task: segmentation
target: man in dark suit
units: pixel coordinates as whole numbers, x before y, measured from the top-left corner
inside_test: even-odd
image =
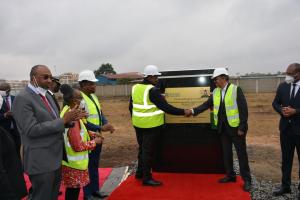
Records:
[[[72,110],[66,113],[61,119],[58,110],[53,100],[47,91],[52,80],[52,75],[48,67],[41,65],[37,65],[32,68],[30,74],[30,82],[26,88],[17,95],[13,104],[13,115],[16,121],[20,133],[23,146],[23,164],[24,170],[29,176],[33,188],[32,199],[57,200],[61,178],[61,166],[63,154],[63,135],[66,125],[69,125],[73,121],[83,117],[87,114],[78,109]]]
[[[275,98],[272,105],[275,111],[279,113],[281,117],[279,126],[280,134],[280,139],[282,155],[282,180],[281,187],[273,192],[274,196],[279,196],[291,192],[290,186],[291,184],[291,173],[295,149],[296,147],[299,163],[300,161],[300,97],[300,64],[295,63],[290,65],[289,65],[286,71],[286,81],[282,83],[278,86]],[[297,189],[300,190],[300,183]]]
[[[4,129],[0,126],[0,199],[19,200],[26,196],[27,192],[22,168],[22,164],[20,159],[19,154],[16,150],[14,142],[10,134]]]
[[[213,94],[208,100],[198,107],[193,109],[194,115],[196,115],[212,107],[214,108],[213,115],[214,113],[214,125],[217,126],[221,139],[223,150],[223,156],[226,176],[218,181],[221,183],[236,182],[236,174],[233,168],[233,160],[232,143],[235,147],[239,161],[240,173],[244,181],[243,189],[249,192],[251,188],[251,178],[246,147],[246,135],[248,127],[247,121],[248,119],[248,111],[246,99],[240,87],[233,84],[229,83],[229,78],[227,70],[224,68],[215,68],[212,78],[217,88],[214,89]]]
[[[0,90],[5,91],[6,91],[6,95],[2,98],[4,99],[0,112],[0,126],[5,129],[8,133],[10,133],[15,143],[15,145],[17,152],[20,152],[20,148],[21,144],[20,136],[18,132],[14,118],[13,118],[11,110],[12,110],[12,104],[14,100],[15,96],[11,95],[10,94],[11,89],[9,84],[7,83],[3,83],[1,84],[0,85]]]

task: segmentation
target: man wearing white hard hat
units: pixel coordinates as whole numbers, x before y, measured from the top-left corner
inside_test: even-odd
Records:
[[[96,90],[96,82],[98,81],[95,76],[93,71],[89,70],[85,70],[79,73],[79,79],[78,79],[83,100],[80,104],[84,106],[85,111],[88,113],[86,127],[88,131],[99,132],[99,136],[102,131],[107,131],[114,132],[113,126],[109,124],[102,112],[100,103],[97,96],[94,94]],[[90,183],[84,187],[84,199],[93,199],[93,197],[103,198],[107,196],[107,194],[101,193],[99,190],[99,176],[98,172],[99,162],[102,146],[103,145],[99,144],[94,148],[89,155],[89,167],[88,165],[89,171]]]
[[[155,142],[159,134],[164,123],[164,113],[176,115],[184,115],[188,116],[192,114],[190,110],[181,109],[174,107],[166,102],[159,89],[154,86],[158,84],[158,76],[162,74],[159,72],[157,67],[153,65],[149,65],[145,67],[143,75],[144,75],[144,79],[142,83],[138,83],[132,87],[132,95],[130,101],[129,109],[132,115],[132,123],[135,129],[136,133],[137,141],[139,145],[138,158],[138,165],[135,177],[137,179],[141,179],[144,186],[159,186],[163,183],[152,178],[151,170],[152,166],[151,167],[152,156],[154,148]]]
[[[213,106],[214,124],[218,129],[218,133],[221,135],[221,139],[223,150],[223,156],[226,175],[225,177],[219,180],[219,183],[223,183],[236,182],[236,174],[233,168],[233,160],[232,143],[235,147],[239,161],[240,173],[244,182],[243,190],[249,192],[251,188],[251,178],[246,147],[246,135],[248,128],[248,111],[246,99],[240,87],[237,86],[229,82],[229,76],[228,71],[224,68],[215,68],[212,78],[216,86],[211,97],[201,105],[193,109],[194,115],[197,115]]]

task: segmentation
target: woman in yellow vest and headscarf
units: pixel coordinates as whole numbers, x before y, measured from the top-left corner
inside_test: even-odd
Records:
[[[77,200],[79,195],[80,189],[81,187],[85,186],[89,183],[88,164],[89,157],[88,156],[89,151],[95,148],[96,144],[101,144],[103,139],[102,137],[95,137],[95,133],[88,132],[82,120],[80,119],[72,123],[71,127],[65,130],[64,138],[68,161],[63,161],[62,165],[62,175],[63,183],[66,187],[65,200]],[[60,89],[63,94],[63,98],[66,105],[64,107],[61,113],[61,118],[69,110],[79,106],[82,99],[81,94],[79,90],[73,88],[66,84],[63,84]],[[95,138],[90,141],[90,137]]]

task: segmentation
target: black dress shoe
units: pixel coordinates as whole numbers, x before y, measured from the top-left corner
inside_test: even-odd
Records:
[[[158,186],[162,185],[162,182],[157,181],[153,179],[148,179],[150,180],[143,181],[143,185],[146,186]]]
[[[97,192],[93,192],[92,195],[92,196],[100,198],[103,198],[108,197],[108,194],[98,191]]]
[[[236,177],[231,177],[225,176],[225,177],[218,180],[219,183],[223,183],[236,182]]]
[[[280,187],[280,188],[274,191],[273,194],[275,196],[280,196],[287,193],[291,193],[291,189],[286,187]]]
[[[243,189],[244,191],[249,192],[250,192],[251,188],[251,184],[252,185],[250,181],[246,181],[244,184]]]

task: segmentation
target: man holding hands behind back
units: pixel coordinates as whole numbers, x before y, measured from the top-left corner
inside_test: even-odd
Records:
[[[194,115],[197,115],[213,106],[214,124],[218,129],[218,133],[221,134],[221,139],[223,151],[223,156],[226,176],[218,181],[221,183],[236,182],[236,174],[233,168],[233,159],[232,144],[234,144],[239,161],[240,173],[244,182],[243,190],[249,192],[251,188],[251,179],[250,170],[248,162],[248,157],[246,149],[246,134],[248,127],[247,123],[248,117],[248,109],[246,100],[241,88],[229,82],[229,78],[228,71],[224,68],[215,68],[212,78],[217,88],[214,89],[213,94],[208,100],[198,107],[193,109]]]

